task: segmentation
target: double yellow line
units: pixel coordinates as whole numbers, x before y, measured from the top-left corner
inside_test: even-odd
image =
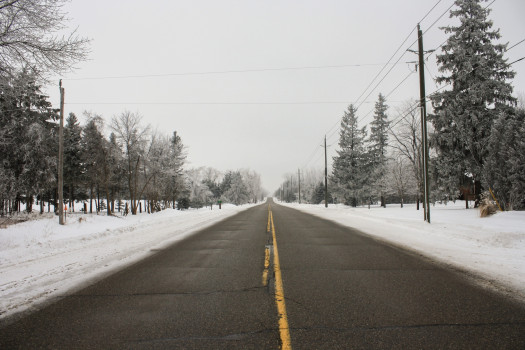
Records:
[[[268,217],[267,232],[271,231],[273,240],[273,263],[275,279],[275,297],[278,314],[278,321],[281,343],[281,349],[286,350],[291,350],[292,348],[285,301],[283,284],[278,251],[273,215],[270,204],[268,206]],[[270,261],[270,252],[268,246],[265,250],[265,268],[263,272],[263,284],[267,286],[268,272]]]

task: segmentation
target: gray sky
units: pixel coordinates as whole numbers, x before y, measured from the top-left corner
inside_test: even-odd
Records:
[[[229,1],[93,0],[87,1],[73,0],[65,9],[71,18],[70,27],[78,27],[78,34],[92,39],[90,60],[79,64],[76,71],[63,77],[66,91],[66,113],[73,112],[80,117],[85,109],[100,114],[108,121],[125,110],[141,113],[145,123],[167,135],[177,130],[188,149],[188,167],[209,166],[222,170],[250,168],[261,174],[264,188],[273,192],[283,180],[283,175],[307,168],[323,168],[324,162],[321,141],[328,133],[329,159],[335,154],[338,138],[338,122],[349,103],[357,103],[361,126],[371,120],[373,105],[379,92],[388,94],[389,118],[396,119],[396,110],[405,100],[419,97],[418,76],[409,62],[417,59],[417,55],[404,51],[418,39],[414,28],[420,20],[426,49],[438,48],[447,38],[439,27],[453,23],[448,14],[438,19],[454,1],[443,0],[423,19],[438,0],[329,1],[247,0]],[[525,38],[525,0],[497,0],[490,5],[494,28],[501,28],[502,41],[512,46]],[[391,62],[400,61],[376,88],[365,90],[383,66],[401,46]],[[513,83],[516,93],[525,93],[525,60],[512,65],[517,74]],[[431,94],[437,88],[432,79],[437,73],[434,54],[428,60],[426,91]],[[506,52],[510,62],[525,56],[525,42]],[[46,89],[54,106],[59,106],[58,86]],[[388,65],[373,87],[393,65]]]

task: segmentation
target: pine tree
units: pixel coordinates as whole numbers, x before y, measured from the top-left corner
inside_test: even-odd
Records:
[[[244,182],[241,174],[239,171],[229,172],[225,178],[228,178],[229,188],[223,192],[223,196],[226,201],[238,205],[248,203],[250,199],[247,186]]]
[[[317,186],[315,188],[312,194],[311,201],[314,204],[319,204],[325,201],[325,187],[324,182],[319,182]],[[329,189],[328,194],[328,202],[332,202],[333,200],[332,194],[331,194]]]
[[[525,203],[525,110],[517,110],[516,113],[512,113],[508,115],[502,113],[494,123],[489,140],[489,145],[490,153],[484,165],[484,181],[494,193],[499,201],[501,206],[506,210],[511,210],[524,209]]]
[[[91,116],[87,123],[83,129],[82,142],[82,146],[83,152],[82,157],[82,161],[86,169],[85,181],[90,194],[90,212],[92,212],[92,202],[94,198],[94,195],[97,195],[96,206],[97,212],[100,211],[100,187],[104,185],[104,169],[106,160],[105,156],[107,149],[106,141],[100,130],[102,121],[100,116],[94,115],[96,116]]]
[[[476,193],[480,191],[483,167],[490,153],[489,140],[494,120],[502,113],[508,114],[516,100],[512,97],[512,87],[507,81],[515,76],[503,56],[507,45],[494,43],[500,38],[499,30],[491,30],[493,22],[488,19],[490,11],[482,6],[482,0],[456,0],[456,9],[451,11],[451,16],[460,19],[460,25],[444,27],[445,33],[451,33],[442,50],[442,54],[436,56],[440,72],[444,74],[437,78],[437,83],[451,84],[451,89],[436,93],[431,97],[435,113],[428,116],[436,131],[431,136],[431,143],[437,151],[436,168],[439,174],[438,183],[442,192],[442,196],[454,199],[458,192],[459,183],[462,176],[470,176],[476,187]]]
[[[70,113],[66,121],[66,124],[64,128],[64,186],[67,190],[69,201],[69,206],[73,208],[77,193],[75,192],[82,179],[83,172],[82,161],[82,129],[79,124],[78,120],[74,113]]]
[[[386,100],[382,94],[379,94],[378,99],[375,105],[374,118],[371,124],[370,129],[369,148],[371,165],[373,169],[371,173],[373,180],[373,186],[378,190],[382,207],[386,207],[385,197],[386,183],[386,173],[388,137],[389,124],[388,117],[386,113],[388,107],[386,104]]]
[[[15,78],[5,82],[0,93],[0,165],[5,183],[5,192],[0,194],[0,199],[11,201],[16,212],[21,201],[25,200],[27,204],[27,210],[31,212],[34,195],[40,195],[53,188],[56,182],[56,127],[57,111],[51,108],[51,104],[41,92],[41,88],[35,81],[35,77],[23,70]]]
[[[351,104],[344,113],[341,124],[338,155],[334,157],[333,170],[333,179],[336,184],[338,194],[345,203],[356,207],[364,195],[363,190],[367,177],[367,156],[365,146],[366,131],[365,127],[361,128],[358,127],[358,120],[355,107]]]

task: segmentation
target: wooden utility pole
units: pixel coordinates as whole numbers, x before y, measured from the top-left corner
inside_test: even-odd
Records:
[[[327,176],[327,151],[326,140],[326,136],[325,134],[324,142],[325,160],[325,208],[329,207],[328,206],[328,195]]]
[[[299,205],[301,202],[301,188],[300,173],[300,169],[298,169],[298,197]]]
[[[62,79],[59,83],[60,97],[60,112],[59,135],[59,148],[58,171],[58,196],[59,204],[58,202],[59,210],[59,225],[65,225],[64,214],[64,210],[63,187],[63,177],[64,140],[63,130],[64,126],[64,99],[65,91],[62,87]]]
[[[426,100],[424,68],[423,34],[419,22],[417,26],[418,30],[418,44],[419,66],[420,90],[421,123],[422,131],[423,153],[423,169],[424,191],[424,219],[430,224],[429,189],[428,162],[429,155],[428,146],[427,131],[426,108]]]

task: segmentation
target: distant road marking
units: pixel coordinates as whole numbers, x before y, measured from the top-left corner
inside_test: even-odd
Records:
[[[291,350],[291,340],[287,316],[286,309],[282,277],[280,268],[280,264],[278,251],[273,214],[269,205],[269,219],[271,223],[271,230],[273,238],[273,260],[275,279],[275,297],[278,313],[279,321],[278,319],[281,343],[281,349],[286,350]]]
[[[271,218],[270,214],[271,210],[270,204],[268,204],[268,216],[267,231],[269,234],[271,226],[271,222],[270,218]]]

